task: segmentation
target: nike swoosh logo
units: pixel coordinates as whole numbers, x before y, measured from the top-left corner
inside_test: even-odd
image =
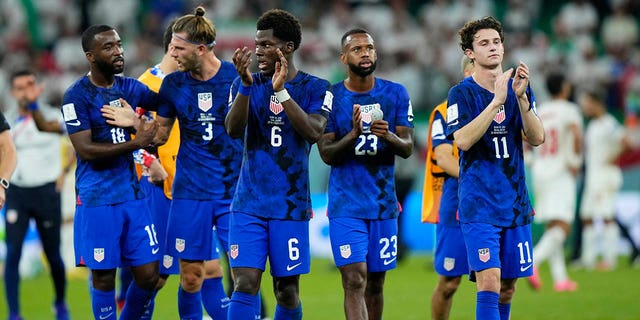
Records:
[[[113,316],[113,312],[108,313],[110,314],[103,315],[99,315],[99,319],[102,320],[109,318],[112,314]]]
[[[300,263],[296,263],[298,264],[291,265],[287,265],[286,269],[288,270],[286,271],[290,271],[294,269],[300,265],[302,264]]]
[[[520,268],[521,272],[523,272],[527,270],[532,267],[532,264],[529,264],[529,265],[525,267],[521,266]]]
[[[159,248],[155,248],[153,249],[152,250],[152,254],[156,255],[155,254],[159,251]]]
[[[383,260],[383,264],[385,265],[389,265],[390,264],[396,260],[395,256],[394,258],[393,258],[389,260]]]
[[[77,120],[73,122],[65,122],[69,125],[74,126],[80,126],[80,124],[81,124],[79,120]]]
[[[451,125],[457,125],[459,122],[459,120],[457,120],[453,121],[453,122],[446,124],[450,126]]]

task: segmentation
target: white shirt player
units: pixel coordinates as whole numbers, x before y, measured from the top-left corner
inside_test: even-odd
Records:
[[[582,162],[582,155],[575,151],[575,145],[576,138],[571,128],[574,124],[582,133],[582,118],[579,107],[577,104],[564,100],[557,99],[541,104],[538,108],[538,114],[543,123],[545,131],[545,142],[540,146],[534,149],[534,158],[532,167],[534,180],[544,181],[555,178],[571,171],[579,169]]]
[[[621,142],[624,135],[624,129],[613,116],[607,113],[598,118],[593,118],[588,124],[585,135],[585,159],[586,163],[585,182],[585,189],[583,198],[582,211],[583,216],[602,215],[605,217],[612,217],[614,213],[614,199],[617,192],[620,188],[622,184],[622,174],[621,169],[613,162],[621,153],[623,146]]]
[[[575,174],[581,165],[582,155],[576,151],[575,143],[580,143],[580,137],[575,136],[582,133],[582,117],[579,110],[579,106],[571,102],[560,99],[555,99],[538,106],[538,114],[543,123],[545,134],[545,142],[540,146],[534,149],[532,169],[535,200],[536,220],[542,222],[553,220],[561,220],[571,224],[574,218],[576,206],[577,187]],[[575,127],[579,130],[577,134],[571,127]]]

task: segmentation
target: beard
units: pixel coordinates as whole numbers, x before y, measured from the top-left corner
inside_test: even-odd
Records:
[[[124,69],[124,62],[122,66],[123,67],[117,67],[112,63],[114,62],[109,62],[98,60],[96,62],[97,67],[102,73],[107,74],[113,74],[113,75],[122,73]]]
[[[363,78],[370,75],[371,74],[375,71],[377,65],[377,61],[373,61],[371,65],[368,67],[364,68],[354,64],[349,63],[349,67],[350,71]]]

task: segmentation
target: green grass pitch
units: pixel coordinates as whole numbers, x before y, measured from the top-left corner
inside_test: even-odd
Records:
[[[579,283],[579,291],[571,293],[557,293],[553,291],[547,264],[542,265],[541,272],[543,287],[540,292],[534,292],[522,278],[519,282],[512,309],[512,319],[607,319],[640,319],[640,269],[634,269],[629,266],[626,259],[621,259],[618,269],[612,272],[584,271],[570,271],[571,276]],[[399,264],[398,268],[386,274],[384,320],[430,319],[430,297],[437,279],[432,267],[430,256],[416,254]],[[309,320],[344,319],[340,275],[329,259],[313,259],[311,273],[301,278],[301,297],[303,304],[304,318]],[[51,305],[53,297],[52,283],[45,273],[34,278],[22,280],[21,299],[23,317],[27,320],[53,319]],[[87,283],[85,279],[69,279],[67,296],[73,319],[91,319],[91,313]],[[475,314],[475,285],[465,278],[454,298],[450,319],[473,319]],[[178,276],[173,276],[157,297],[154,319],[178,319],[176,299]],[[272,317],[275,304],[272,291],[271,278],[267,271],[263,278],[263,293],[266,300],[269,316]],[[6,318],[7,312],[3,287],[0,296],[0,318]]]

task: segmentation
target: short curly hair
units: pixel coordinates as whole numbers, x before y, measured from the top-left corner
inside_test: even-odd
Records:
[[[504,35],[502,25],[498,20],[491,16],[488,16],[480,19],[468,21],[458,32],[460,38],[460,42],[459,44],[463,52],[467,49],[473,50],[473,43],[475,34],[480,30],[485,29],[493,29],[497,31],[499,35],[502,42],[504,43]]]
[[[297,18],[288,12],[280,9],[272,9],[263,13],[259,18],[257,22],[257,30],[266,30],[273,29],[273,35],[280,40],[293,42],[294,46],[294,50],[297,50],[300,45],[302,36],[301,35],[301,26]]]

